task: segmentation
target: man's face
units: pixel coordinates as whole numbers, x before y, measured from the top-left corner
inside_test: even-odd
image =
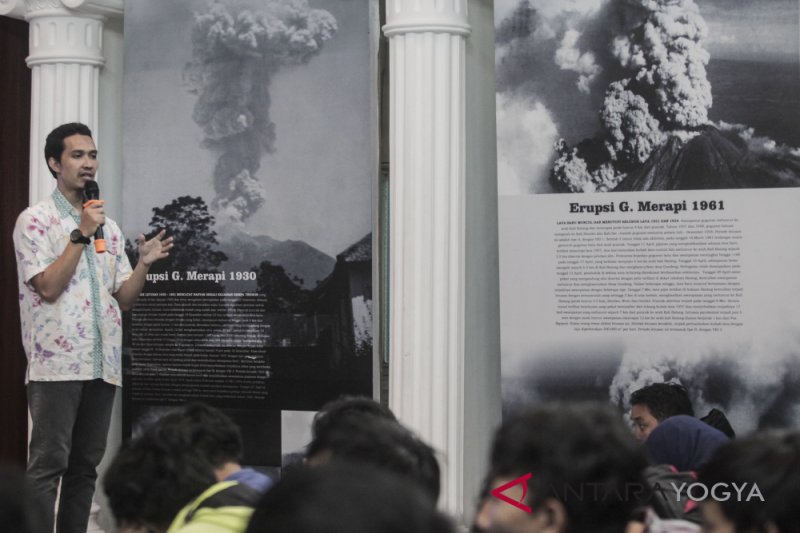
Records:
[[[52,157],[48,162],[49,166],[56,172],[62,192],[71,192],[83,189],[87,181],[93,180],[98,167],[97,150],[91,137],[78,134],[64,138],[64,149],[58,162]]]
[[[704,501],[700,506],[702,517],[702,529],[703,533],[737,533],[735,524],[726,517],[718,502],[712,501]]]
[[[529,513],[510,504],[490,494],[480,503],[475,520],[475,524],[482,533],[543,533],[551,530],[547,526],[544,514]],[[522,484],[517,484],[502,492],[503,494],[516,501],[522,501],[523,491]],[[511,477],[498,477],[493,479],[490,486],[494,489],[517,478]]]
[[[634,434],[637,440],[644,442],[659,422],[651,413],[648,407],[643,404],[634,404],[631,408],[630,417],[633,427]]]

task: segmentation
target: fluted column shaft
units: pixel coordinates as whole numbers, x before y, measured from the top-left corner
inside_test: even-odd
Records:
[[[463,511],[463,471],[464,327],[465,89],[465,40],[469,33],[465,0],[429,1],[388,0],[384,33],[389,38],[390,82],[390,406],[401,419],[446,456],[442,462],[442,506],[459,516]]]

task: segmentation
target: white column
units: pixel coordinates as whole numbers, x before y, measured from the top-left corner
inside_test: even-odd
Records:
[[[86,123],[97,137],[99,74],[104,62],[102,37],[105,15],[122,15],[122,0],[0,0],[0,14],[15,16],[23,15],[30,25],[30,54],[26,60],[32,72],[30,176],[30,202],[35,203],[51,192],[55,182],[46,165],[43,155],[45,137],[55,127],[62,123],[76,121]]]
[[[389,38],[390,118],[390,238],[390,369],[389,404],[398,417],[443,454],[441,506],[458,516],[464,514],[464,446],[465,230],[465,42],[470,33],[466,0],[387,0],[384,33]]]
[[[45,6],[38,5],[39,9],[27,11],[26,18],[30,24],[30,52],[27,62],[32,71],[30,182],[30,202],[35,203],[50,193],[53,188],[54,181],[43,158],[44,141],[47,134],[55,127],[62,123],[75,121],[84,123],[94,129],[97,124],[99,71],[104,62],[102,51],[102,17],[93,15],[76,16],[60,6]]]

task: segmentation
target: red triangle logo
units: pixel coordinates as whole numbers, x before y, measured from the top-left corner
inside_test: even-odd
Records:
[[[533,476],[530,472],[519,477],[492,490],[491,494],[499,499],[516,507],[528,513],[532,513],[532,509],[528,506],[522,503],[524,500],[527,493],[527,481]],[[518,484],[522,484],[522,489],[523,491],[521,499],[518,501],[506,496],[503,492]]]

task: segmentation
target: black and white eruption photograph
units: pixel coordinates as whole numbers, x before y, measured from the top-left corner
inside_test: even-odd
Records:
[[[499,194],[504,195],[569,192],[644,191],[794,187],[800,184],[800,95],[798,2],[791,0],[502,0],[495,2]]]
[[[626,412],[633,392],[652,383],[676,382],[686,386],[698,417],[714,409],[724,412],[737,434],[761,428],[800,427],[800,243],[795,235],[800,222],[800,4],[796,0],[500,0],[495,3],[495,39],[503,412],[536,402],[579,399],[607,401]]]
[[[235,410],[312,411],[341,394],[370,394],[372,389],[372,184],[377,171],[375,58],[377,13],[368,0],[139,0],[125,4],[124,112],[124,225],[154,233],[162,229],[175,238],[174,253],[151,270],[139,307],[130,316],[125,348],[128,412],[133,419],[152,408],[197,399]],[[279,415],[272,436],[281,441]]]

